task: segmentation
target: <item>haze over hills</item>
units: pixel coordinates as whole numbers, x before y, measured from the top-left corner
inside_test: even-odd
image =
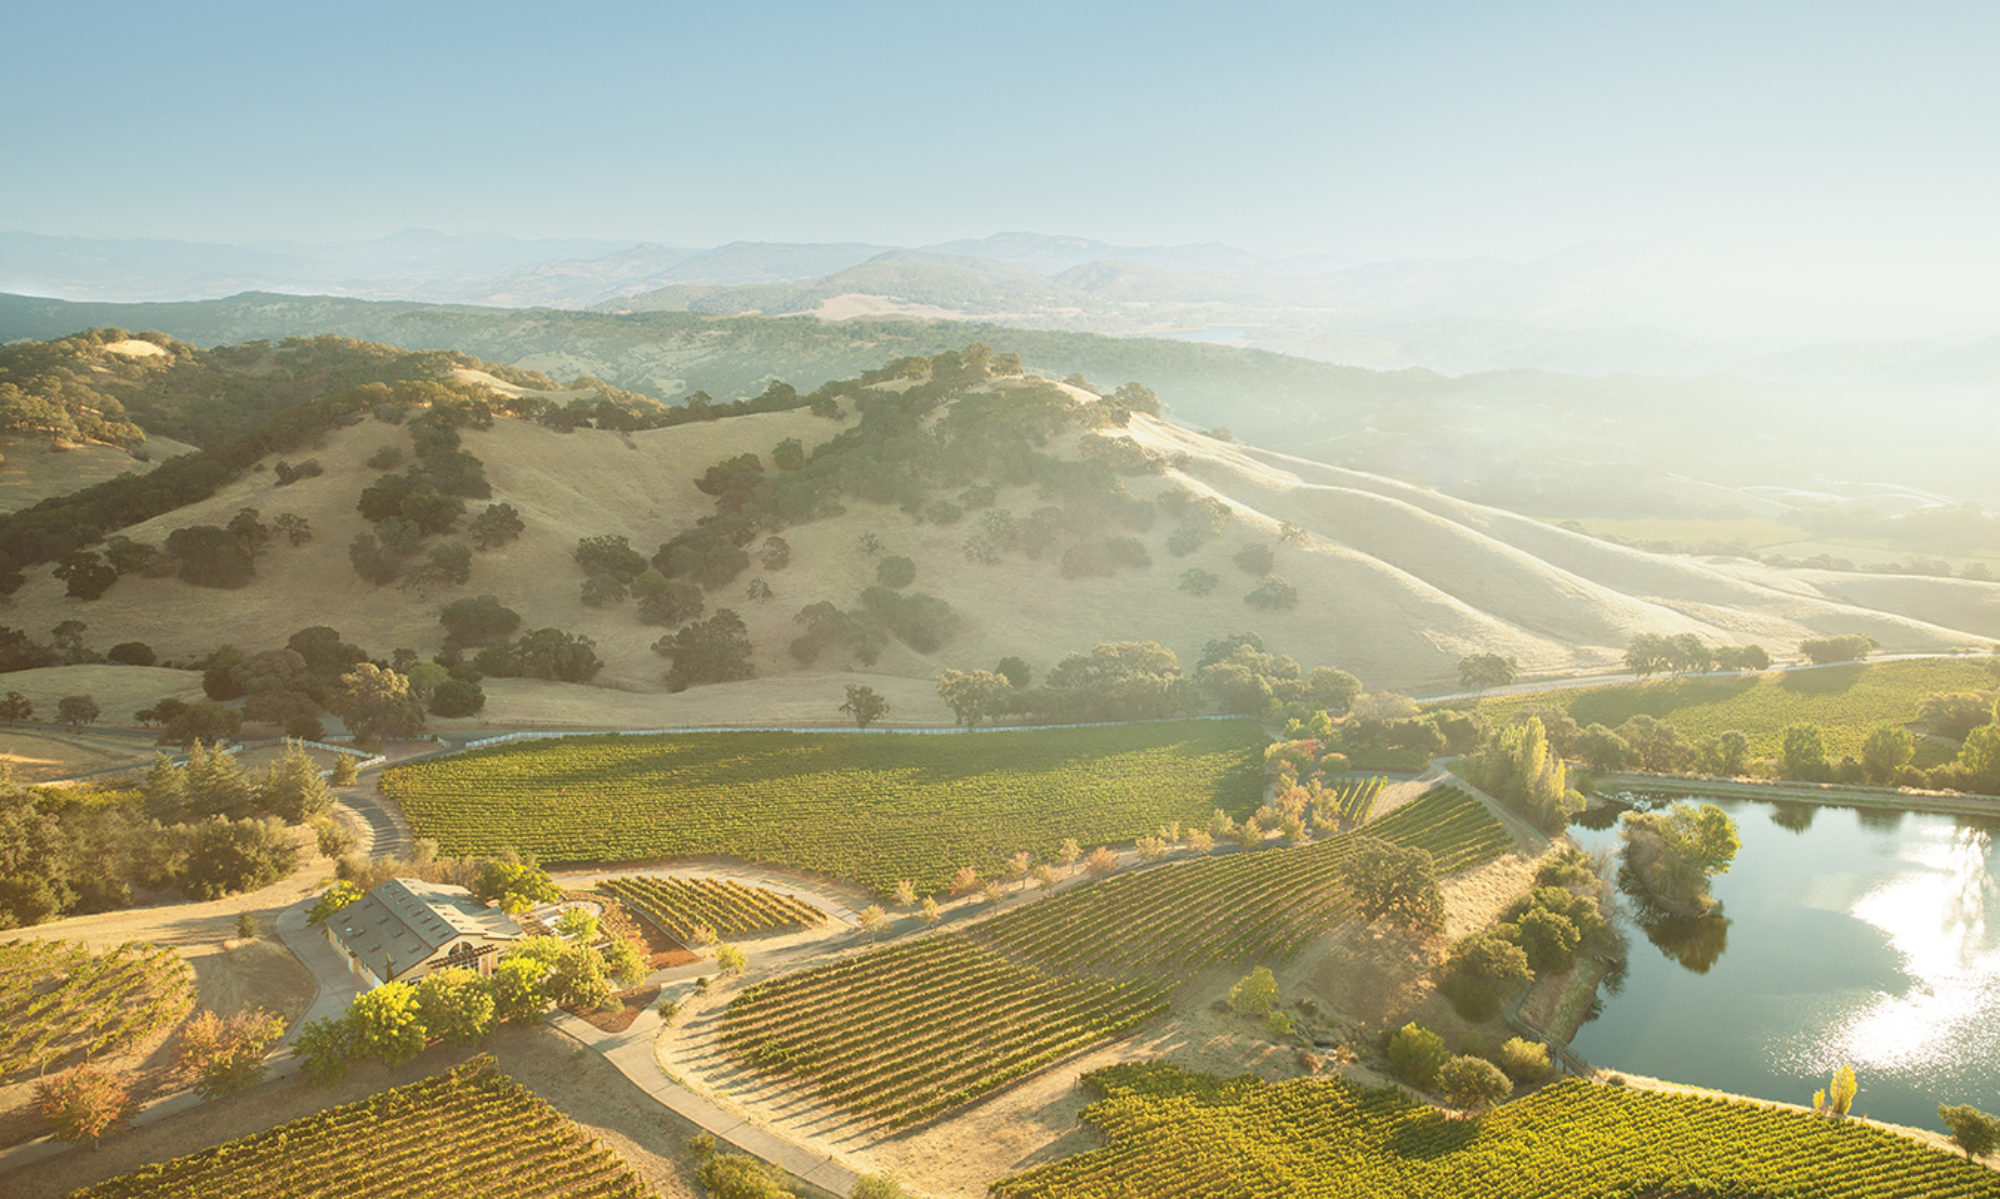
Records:
[[[1381,369],[1419,366],[1451,374],[1527,368],[1596,375],[1624,372],[1687,377],[1726,373],[1747,378],[1826,383],[1863,382],[1949,388],[1990,385],[1999,355],[1939,326],[1930,340],[1849,342],[1853,320],[1833,314],[1771,325],[1771,306],[1689,282],[1679,246],[1644,244],[1583,246],[1528,262],[1492,258],[1363,260],[1326,254],[1263,257],[1222,243],[1140,247],[1023,231],[909,247],[862,243],[735,243],[709,248],[589,239],[530,239],[406,230],[381,239],[316,245],[281,241],[243,245],[0,234],[0,290],[84,300],[146,301],[220,297],[249,290],[488,305],[817,315],[830,319],[897,314],[1124,335],[1190,337]]]
[[[1875,392],[1859,387],[1632,376],[1593,378],[1517,370],[1448,377],[1424,370],[1374,371],[1224,345],[1017,328],[988,322],[876,318],[830,322],[804,317],[717,317],[674,311],[622,314],[252,294],[220,300],[164,304],[79,303],[0,295],[0,340],[59,337],[93,326],[156,330],[204,346],[332,332],[397,346],[448,348],[565,379],[586,375],[671,403],[697,390],[724,401],[756,395],[774,378],[806,390],[904,354],[934,354],[977,339],[1058,377],[1077,372],[1105,388],[1134,379],[1156,389],[1173,420],[1197,428],[1225,426],[1245,441],[1424,484],[1537,515],[1667,516],[1740,505],[1746,515],[1761,508],[1741,495],[1711,489],[1769,486],[1832,494],[1859,480],[1919,487],[1956,499],[2000,502],[1991,474],[1973,457],[1939,454],[1931,430],[1949,428],[1972,440],[2000,438],[2000,412],[1975,390],[1900,391],[1895,422],[1885,426]],[[867,269],[902,269],[895,259]]]

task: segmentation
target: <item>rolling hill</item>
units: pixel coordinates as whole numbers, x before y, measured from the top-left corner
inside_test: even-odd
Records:
[[[402,647],[427,657],[442,646],[441,608],[457,597],[491,594],[522,615],[525,628],[554,627],[591,637],[605,666],[590,685],[489,679],[489,722],[647,725],[832,719],[846,683],[867,680],[891,698],[896,720],[948,720],[929,682],[944,667],[987,668],[1007,654],[1025,657],[1040,676],[1063,654],[1106,640],[1158,639],[1191,664],[1206,642],[1250,628],[1307,666],[1341,665],[1373,688],[1420,690],[1448,682],[1461,655],[1488,650],[1516,657],[1527,671],[1583,670],[1614,663],[1634,633],[1693,633],[1711,641],[1787,648],[1804,636],[1861,631],[1894,650],[1943,650],[2000,637],[2000,584],[1803,573],[1639,552],[1387,477],[1211,439],[1139,411],[1121,428],[1078,428],[1104,406],[1092,393],[1017,377],[990,380],[925,419],[951,421],[970,403],[992,414],[1059,402],[1075,412],[1042,449],[1058,472],[1119,442],[1160,469],[1119,480],[1135,504],[1212,500],[1231,514],[1219,534],[1188,554],[1174,553],[1175,520],[1078,526],[1074,513],[1047,554],[977,563],[966,550],[981,513],[944,523],[848,492],[816,517],[779,525],[792,553],[784,569],[753,568],[706,597],[742,614],[758,678],[668,695],[653,644],[663,629],[639,622],[630,603],[586,606],[572,552],[582,536],[624,535],[643,555],[718,512],[716,496],[695,484],[710,466],[796,438],[804,454],[858,431],[854,420],[912,385],[909,373],[843,392],[841,422],[795,408],[623,433],[586,427],[567,432],[517,418],[462,432],[464,448],[483,462],[493,501],[514,505],[526,525],[518,541],[474,556],[465,585],[371,585],[355,573],[346,547],[367,528],[355,498],[384,472],[368,462],[389,447],[410,451],[411,429],[372,418],[330,430],[311,451],[324,472],[282,485],[267,461],[243,470],[209,497],[121,531],[155,546],[181,527],[225,524],[244,507],[307,519],[312,540],[268,549],[249,585],[232,591],[197,587],[176,577],[125,576],[97,601],[75,600],[44,565],[14,594],[8,624],[34,631],[83,620],[90,644],[143,640],[166,660],[193,661],[227,642],[249,652],[279,646],[300,627],[329,623],[377,656]],[[852,605],[889,554],[912,560],[917,590],[947,601],[960,623],[931,653],[891,639],[872,663],[833,653],[805,666],[788,651],[808,604]],[[1100,577],[1068,577],[1060,547],[1110,535],[1134,537],[1150,564]],[[1245,602],[1259,581],[1233,561],[1244,545],[1269,546],[1297,604],[1269,611]],[[1025,517],[1052,502],[1046,488],[993,478],[992,508]],[[461,366],[455,378],[500,396],[529,390]],[[1213,593],[1197,597],[1181,589],[1191,568],[1216,577]],[[762,576],[769,596],[749,599],[746,580]],[[1281,541],[1282,521],[1304,533]]]
[[[93,326],[158,330],[203,347],[329,333],[397,346],[444,348],[563,379],[587,374],[636,393],[672,402],[698,389],[722,400],[757,395],[775,378],[805,391],[901,355],[931,355],[975,341],[1020,354],[1035,370],[1060,378],[1077,372],[1103,388],[1138,379],[1156,390],[1173,420],[1195,427],[1225,426],[1245,441],[1435,486],[1478,500],[1544,516],[1674,516],[1698,512],[1676,476],[1735,486],[1775,484],[1822,490],[1842,480],[1879,480],[1927,487],[1973,501],[2000,499],[1975,457],[1939,454],[1929,430],[1953,429],[1971,439],[1996,433],[1995,409],[1913,393],[1898,396],[1898,421],[1885,429],[1878,400],[1830,388],[1716,378],[1582,377],[1531,371],[1486,372],[1453,378],[1418,369],[1377,371],[1218,344],[1018,328],[978,321],[701,315],[683,310],[622,314],[543,309],[520,310],[252,293],[221,300],[163,304],[76,303],[0,294],[0,340],[59,337]],[[930,260],[913,255],[869,269],[911,271]]]

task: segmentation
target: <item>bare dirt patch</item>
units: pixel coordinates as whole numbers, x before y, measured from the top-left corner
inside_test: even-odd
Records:
[[[600,1009],[585,1011],[567,1006],[564,1010],[604,1032],[611,1033],[624,1032],[646,1008],[658,999],[662,988],[654,986],[617,994],[611,998],[617,1006],[608,1010]]]

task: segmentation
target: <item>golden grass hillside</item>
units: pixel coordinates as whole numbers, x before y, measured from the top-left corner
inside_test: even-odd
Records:
[[[71,600],[43,566],[16,595],[6,623],[40,634],[65,618],[86,621],[92,646],[141,639],[167,660],[198,658],[226,641],[248,650],[277,646],[300,627],[327,623],[379,656],[401,646],[428,655],[441,646],[440,608],[455,597],[490,593],[522,614],[525,628],[551,625],[591,636],[606,666],[590,687],[496,680],[485,722],[633,725],[832,720],[845,683],[859,679],[833,655],[808,669],[787,654],[799,608],[823,599],[848,608],[874,579],[875,561],[858,548],[864,533],[917,563],[915,589],[945,598],[963,619],[955,638],[931,657],[894,643],[866,673],[895,702],[894,721],[943,718],[927,683],[943,667],[988,667],[1014,653],[1043,673],[1063,654],[1104,640],[1159,639],[1190,664],[1207,640],[1249,628],[1306,665],[1342,665],[1371,687],[1422,691],[1450,684],[1459,657],[1484,650],[1515,656],[1529,673],[1609,668],[1635,632],[1694,633],[1715,642],[1764,644],[1784,657],[1801,637],[1863,631],[1893,650],[1947,650],[2000,633],[2000,585],[1779,571],[1750,564],[1647,554],[1386,478],[1211,440],[1147,416],[1134,416],[1128,433],[1149,448],[1188,455],[1186,469],[1126,480],[1133,492],[1152,497],[1174,485],[1224,500],[1235,514],[1221,536],[1185,558],[1167,552],[1168,519],[1142,535],[1152,567],[1110,578],[1066,580],[1052,558],[976,565],[962,551],[973,520],[947,526],[916,522],[893,507],[849,499],[844,514],[787,529],[792,564],[765,576],[773,597],[753,602],[744,591],[757,566],[708,601],[741,613],[756,647],[757,681],[667,696],[653,642],[663,630],[639,623],[630,604],[586,608],[571,553],[578,537],[622,533],[644,554],[715,509],[692,481],[708,465],[797,436],[809,449],[846,426],[793,410],[625,434],[588,429],[567,433],[512,419],[464,436],[465,448],[484,460],[495,498],[520,510],[527,533],[503,550],[478,554],[464,588],[374,587],[348,564],[347,543],[365,528],[354,501],[378,473],[364,464],[382,446],[409,446],[409,430],[372,420],[333,432],[313,451],[326,473],[281,488],[268,468],[251,471],[209,499],[125,531],[155,545],[180,526],[224,523],[241,507],[306,516],[316,536],[304,547],[274,546],[260,562],[255,583],[233,593],[130,575],[97,602]],[[1246,541],[1269,543],[1301,602],[1277,613],[1245,605],[1254,581],[1229,560]],[[1220,576],[1214,594],[1196,599],[1176,587],[1191,566]],[[1029,488],[1003,488],[997,506],[1023,514],[1043,503]],[[1303,544],[1279,544],[1278,523],[1289,519],[1310,532]],[[1078,432],[1054,440],[1055,452],[1075,454]]]

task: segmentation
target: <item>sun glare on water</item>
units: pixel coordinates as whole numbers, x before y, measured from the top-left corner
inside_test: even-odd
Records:
[[[1992,834],[1989,830],[1943,827],[1907,853],[1908,868],[1859,897],[1849,912],[1884,933],[1909,981],[1903,993],[1855,992],[1817,1025],[1822,1031],[1784,1056],[1796,1068],[1821,1074],[1846,1061],[1862,1070],[1908,1077],[1949,1075],[1966,1061],[2000,1054],[2000,884],[1994,877]]]

